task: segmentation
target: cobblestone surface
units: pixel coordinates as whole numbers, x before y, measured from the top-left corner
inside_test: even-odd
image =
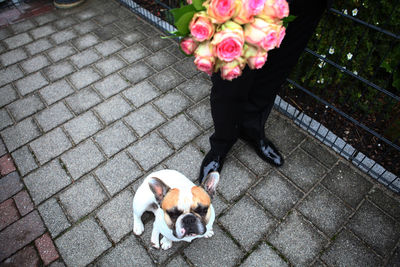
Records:
[[[227,157],[213,203],[216,213],[213,238],[195,240],[191,243],[177,242],[167,251],[153,249],[150,242],[153,216],[144,215],[145,231],[141,237],[133,236],[132,201],[135,191],[145,176],[154,171],[166,168],[179,170],[195,183],[201,162],[209,147],[208,139],[213,132],[209,99],[211,80],[196,69],[191,58],[183,56],[174,40],[160,38],[160,31],[113,0],[89,0],[74,9],[54,10],[0,29],[0,213],[0,266],[13,266],[214,266],[400,266],[400,197],[377,183],[303,131],[280,113],[273,111],[267,123],[266,134],[280,148],[286,159],[284,167],[276,168],[260,160],[248,145],[238,142]]]

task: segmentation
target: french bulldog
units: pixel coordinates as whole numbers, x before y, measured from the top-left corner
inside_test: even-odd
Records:
[[[161,249],[166,250],[172,247],[172,241],[183,241],[190,242],[194,239],[203,237],[208,238],[214,235],[212,228],[215,218],[215,212],[211,200],[215,192],[220,177],[218,172],[211,172],[206,178],[201,186],[197,186],[182,174],[174,170],[162,170],[152,173],[146,177],[137,190],[133,199],[133,231],[135,235],[141,235],[145,229],[141,217],[145,211],[150,211],[154,213],[155,219],[153,226],[151,237],[151,243],[153,247],[159,249],[161,244]],[[160,234],[163,236],[160,242]]]

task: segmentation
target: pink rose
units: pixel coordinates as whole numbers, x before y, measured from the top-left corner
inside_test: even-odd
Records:
[[[180,46],[182,50],[185,54],[189,55],[193,54],[193,53],[196,49],[198,45],[191,37],[186,37],[180,41]]]
[[[205,41],[199,45],[194,54],[195,58],[194,62],[197,68],[201,71],[205,72],[209,75],[211,75],[213,71],[214,68],[215,58],[213,55],[213,49],[211,44],[209,41]]]
[[[253,21],[254,20],[254,16],[257,15],[263,11],[265,0],[237,0],[235,15],[234,15],[233,19],[236,23],[243,24],[249,23]]]
[[[189,5],[192,4],[192,0],[186,0],[186,1]]]
[[[207,17],[207,16],[206,12],[202,11],[203,12],[199,12],[195,13],[189,25],[189,28],[193,38],[197,41],[200,42],[211,39],[214,33],[215,27],[211,21],[211,19]]]
[[[219,67],[220,73],[221,71],[221,76],[224,80],[228,80],[230,81],[240,76],[245,65],[244,59],[240,58],[239,59],[229,62],[223,62]]]
[[[266,16],[270,16],[276,18],[281,19],[288,16],[289,14],[289,6],[286,0],[266,0],[262,14]]]
[[[213,23],[217,23],[220,24],[225,22],[231,18],[234,14],[235,10],[236,0],[212,0],[208,3],[210,4],[205,4],[205,5],[207,9],[207,14],[213,19]]]
[[[278,38],[276,47],[279,48],[286,34],[286,28],[283,26],[281,26],[279,30]]]
[[[212,42],[211,42],[214,47],[214,55],[221,60],[228,62],[232,61],[236,59],[241,56],[244,43],[244,37],[243,30],[241,26],[232,21],[229,21],[221,26],[221,31],[217,32],[214,36]]]
[[[257,48],[253,46],[247,45],[245,45],[245,47],[243,55],[246,60],[248,65],[250,69],[258,69],[262,68],[265,63],[267,59],[267,53],[265,50]]]
[[[281,26],[276,24],[272,22],[269,22],[263,19],[259,18],[255,18],[254,22],[245,25],[244,30],[244,34],[246,42],[250,44],[254,45],[268,51],[276,47],[278,41],[280,28]]]

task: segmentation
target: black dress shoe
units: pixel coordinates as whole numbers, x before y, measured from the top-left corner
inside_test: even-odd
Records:
[[[242,134],[240,138],[249,144],[255,151],[260,158],[269,163],[273,165],[278,167],[283,165],[284,161],[283,157],[282,156],[279,152],[277,148],[273,145],[273,143],[266,138],[261,138],[257,140],[251,138],[247,136]]]
[[[201,184],[210,172],[216,171],[220,173],[222,169],[223,165],[224,158],[220,156],[215,154],[210,151],[207,154],[203,160],[200,169],[199,179],[198,177],[199,184]]]

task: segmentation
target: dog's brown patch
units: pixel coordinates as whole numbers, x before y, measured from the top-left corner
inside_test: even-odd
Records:
[[[202,187],[198,186],[194,186],[191,190],[193,196],[193,200],[192,207],[193,208],[197,207],[198,204],[200,204],[204,206],[209,206],[211,202],[210,196],[207,193]]]
[[[165,196],[161,204],[162,209],[164,210],[168,210],[173,208],[177,206],[179,198],[179,189],[175,188],[172,189],[171,188]]]

